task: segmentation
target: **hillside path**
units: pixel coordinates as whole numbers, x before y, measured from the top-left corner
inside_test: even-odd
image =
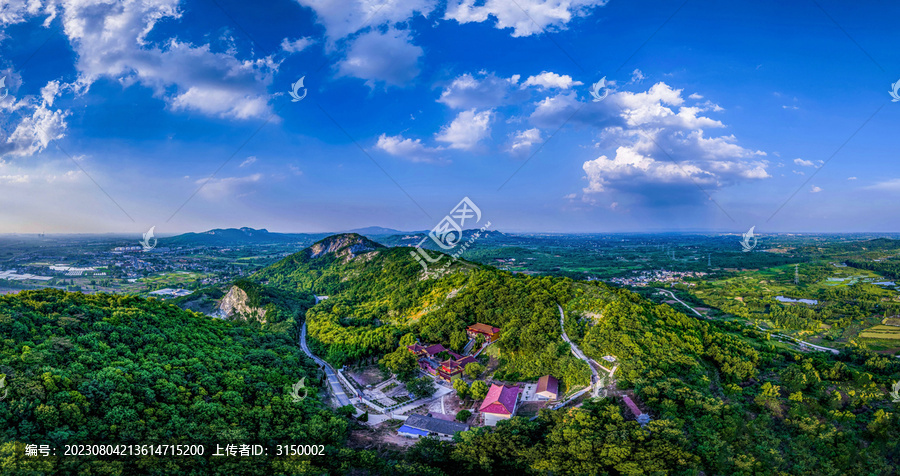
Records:
[[[677,298],[673,292],[663,289],[657,289],[661,292],[670,296],[675,300],[683,305],[689,309],[693,312],[698,316],[702,318],[703,318],[703,315],[692,307],[686,303]]]
[[[307,327],[305,320],[301,331],[300,344],[302,351],[315,361],[319,365],[323,367],[333,394],[338,402],[338,406],[343,406],[351,404],[351,403],[332,367],[328,363],[312,354],[307,345],[306,340]]]

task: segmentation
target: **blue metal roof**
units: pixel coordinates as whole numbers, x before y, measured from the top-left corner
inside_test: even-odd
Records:
[[[398,433],[414,434],[421,436],[427,436],[429,432],[403,425],[398,429]]]

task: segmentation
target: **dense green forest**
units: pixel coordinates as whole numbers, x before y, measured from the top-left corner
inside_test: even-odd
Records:
[[[311,309],[307,315],[310,344],[316,353],[336,365],[385,354],[397,348],[401,336],[412,332],[422,342],[441,344],[460,352],[467,342],[465,327],[480,322],[501,328],[502,337],[497,344],[501,353],[501,368],[507,380],[535,380],[545,374],[558,375],[568,386],[589,384],[590,371],[586,364],[574,357],[560,337],[558,302],[564,302],[570,281],[516,275],[462,261],[454,263],[450,273],[438,279],[422,279],[421,267],[409,254],[409,248],[385,248],[358,235],[349,234],[326,239],[255,274],[250,279],[291,292],[312,292],[330,297]],[[333,252],[321,255],[312,252],[317,246]]]
[[[315,395],[321,382],[320,370],[299,351],[295,339],[286,334],[264,331],[246,323],[217,320],[155,300],[102,294],[87,295],[45,289],[0,297],[0,369],[9,393],[0,403],[0,462],[3,474],[145,474],[177,470],[181,474],[271,474],[329,467],[329,459],[260,457],[250,460],[219,458],[158,457],[124,458],[56,457],[23,458],[23,444],[59,445],[102,443],[129,444],[165,443],[208,444],[236,442],[324,444],[332,455],[343,447],[349,421],[324,407]],[[295,404],[290,397],[291,385],[305,377],[311,397]]]

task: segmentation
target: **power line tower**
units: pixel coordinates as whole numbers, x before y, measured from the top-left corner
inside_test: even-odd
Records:
[[[796,265],[795,266],[795,272],[794,283],[795,285],[799,285],[799,264],[798,264]]]

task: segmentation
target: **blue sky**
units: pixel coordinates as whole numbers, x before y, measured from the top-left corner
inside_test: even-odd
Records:
[[[887,93],[900,77],[900,5],[881,2],[786,2],[459,0],[356,0],[182,1],[14,0],[0,5],[0,70],[8,94],[0,102],[0,232],[141,232],[154,225],[158,234],[246,226],[281,231],[334,231],[374,225],[410,230],[431,228],[464,196],[470,197],[496,229],[510,231],[589,232],[702,230],[774,232],[797,231],[899,231],[900,163],[896,158],[900,104]],[[291,85],[303,76],[307,96],[292,103]],[[594,102],[590,90],[600,79],[604,100]]]

